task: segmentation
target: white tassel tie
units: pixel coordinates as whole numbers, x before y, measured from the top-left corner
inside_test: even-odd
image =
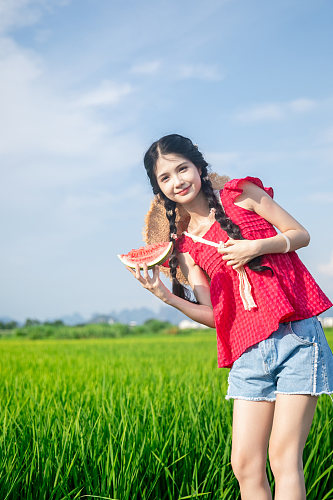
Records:
[[[246,271],[243,266],[240,268],[234,270],[238,272],[239,282],[239,292],[243,303],[244,309],[249,311],[257,307],[252,295],[250,282],[249,282]],[[189,237],[195,242],[200,242],[217,248],[221,245],[225,246],[222,241],[218,243],[211,241],[184,231],[183,234]]]
[[[239,292],[243,303],[244,309],[249,311],[252,309],[257,307],[257,306],[253,298],[251,291],[251,286],[247,276],[247,274],[243,266],[242,268],[236,269],[239,279]]]

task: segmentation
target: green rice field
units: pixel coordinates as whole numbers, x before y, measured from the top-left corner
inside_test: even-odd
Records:
[[[227,389],[228,370],[217,368],[215,332],[204,331],[186,335],[151,335],[110,339],[34,340],[15,338],[0,340],[0,500],[113,499],[123,500],[240,499],[238,484],[233,475],[230,462],[232,410],[233,403],[224,399]],[[308,500],[333,499],[332,478],[332,401],[325,395],[319,398],[313,425],[304,452],[305,474]],[[267,468],[273,492],[274,481],[268,464]],[[333,336],[330,332],[328,338],[332,347]]]

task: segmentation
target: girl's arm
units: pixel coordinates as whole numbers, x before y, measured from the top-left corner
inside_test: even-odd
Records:
[[[159,266],[155,266],[153,270],[153,276],[150,276],[146,264],[142,276],[138,265],[134,272],[134,270],[127,268],[144,287],[165,303],[174,307],[193,320],[205,325],[211,328],[215,328],[213,309],[210,298],[210,291],[209,284],[205,275],[199,266],[195,264],[191,256],[188,254],[179,253],[178,256],[179,264],[184,275],[190,284],[196,298],[199,304],[194,304],[175,295],[163,284],[159,277]]]
[[[238,197],[235,204],[248,210],[253,211],[275,226],[280,232],[285,234],[290,241],[290,247],[289,251],[293,251],[308,245],[310,240],[310,236],[306,229],[295,219],[269,196],[265,191],[256,185],[248,181],[244,181],[242,194]],[[240,267],[255,257],[266,254],[277,253],[284,253],[287,247],[286,240],[281,234],[275,235],[277,236],[255,240],[228,240],[225,244],[225,248],[218,249],[223,255],[223,259],[228,261],[226,265],[230,265],[235,269]]]

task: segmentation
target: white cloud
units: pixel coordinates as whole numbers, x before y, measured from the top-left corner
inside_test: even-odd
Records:
[[[185,64],[175,68],[174,71],[175,77],[178,79],[198,79],[210,81],[218,81],[223,79],[224,77],[221,73],[217,65],[211,65],[199,63],[195,64]]]
[[[143,149],[138,136],[123,129],[123,124],[118,128],[121,119],[110,111],[107,122],[93,112],[97,104],[114,104],[127,96],[131,90],[128,85],[115,85],[109,81],[103,83],[94,91],[81,97],[81,106],[73,105],[72,94],[61,91],[46,80],[47,68],[44,61],[33,52],[24,49],[9,38],[0,37],[0,110],[0,168],[3,172],[3,180],[12,181],[17,175],[23,185],[43,187],[61,185],[66,185],[77,180],[97,176],[102,172],[128,168],[136,162]]]
[[[70,0],[0,0],[0,33],[9,32],[12,28],[33,25],[42,17],[43,12],[52,10],[59,6],[64,6],[68,4]]]
[[[108,112],[108,121],[94,112],[101,105],[110,107],[124,101],[133,90],[128,83],[115,83],[109,80],[102,81],[95,89],[81,95],[74,104],[73,93],[80,96],[80,89],[73,89],[69,74],[69,87],[72,91],[66,90],[66,79],[62,79],[62,89],[48,78],[48,61],[44,59],[35,51],[25,49],[4,33],[0,38],[0,153],[1,159],[0,168],[4,173],[5,180],[11,180],[17,173],[21,183],[40,186],[45,181],[45,186],[67,184],[75,179],[96,176],[101,172],[118,168],[127,168],[135,162],[135,157],[142,148],[137,137],[127,131],[118,112]],[[45,10],[51,10],[60,5],[65,6],[68,0],[0,0],[0,26],[3,31],[26,24],[36,23]]]
[[[118,103],[123,97],[134,91],[131,85],[126,83],[122,84],[117,84],[111,81],[105,80],[95,89],[90,91],[84,94],[75,101],[76,105],[81,107],[100,106],[105,106],[114,105]]]
[[[313,110],[317,106],[317,102],[313,100],[309,99],[301,98],[288,102],[290,103],[286,103],[286,108],[291,110],[293,112],[297,113],[301,113]]]
[[[260,121],[264,121],[279,120],[284,117],[284,111],[282,107],[276,104],[267,104],[258,106],[238,112],[235,116],[236,120],[244,123],[248,123]]]
[[[0,0],[0,33],[8,30],[14,26],[24,26],[34,24],[39,18],[41,14],[41,1],[31,0]]]
[[[143,74],[151,75],[157,73],[161,66],[161,62],[157,60],[153,61],[150,61],[143,63],[135,65],[130,70],[132,73]]]
[[[74,189],[76,183],[84,184],[99,179],[104,176],[118,175],[137,164],[144,148],[136,134],[124,133],[109,137],[109,145],[106,136],[104,140],[96,140],[95,145],[92,141],[85,149],[84,141],[90,139],[86,135],[82,136],[82,148],[71,153],[67,145],[67,154],[65,148],[59,153],[36,152],[25,157],[26,151],[19,151],[10,158],[6,156],[2,158],[1,171],[3,194],[1,198],[3,203],[15,199],[17,203],[27,199],[28,193],[37,193],[41,190],[72,186]]]
[[[190,64],[192,63],[175,65],[169,63],[163,67],[161,61],[156,60],[133,66],[130,71],[133,73],[151,75],[163,71],[166,78],[179,80],[192,79],[197,79],[209,81],[219,81],[224,79],[224,75],[222,75],[220,70],[217,65],[211,65],[202,63]]]
[[[319,271],[324,274],[331,276],[333,276],[333,255],[332,253],[330,261],[326,264],[320,264],[318,267]]]
[[[239,122],[244,123],[249,123],[265,121],[275,121],[283,119],[290,115],[305,113],[314,110],[318,104],[316,101],[304,98],[300,98],[291,101],[281,102],[274,102],[257,105],[239,111],[234,114],[234,119]]]

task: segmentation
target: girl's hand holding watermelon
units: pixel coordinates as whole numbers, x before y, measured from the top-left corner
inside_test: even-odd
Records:
[[[164,302],[167,302],[170,297],[171,293],[169,289],[164,285],[159,276],[160,271],[158,265],[153,266],[153,276],[149,276],[148,267],[146,263],[142,264],[141,265],[143,268],[143,276],[140,271],[140,264],[137,262],[135,270],[127,266],[126,267],[136,279],[140,282],[142,286],[148,290]]]

